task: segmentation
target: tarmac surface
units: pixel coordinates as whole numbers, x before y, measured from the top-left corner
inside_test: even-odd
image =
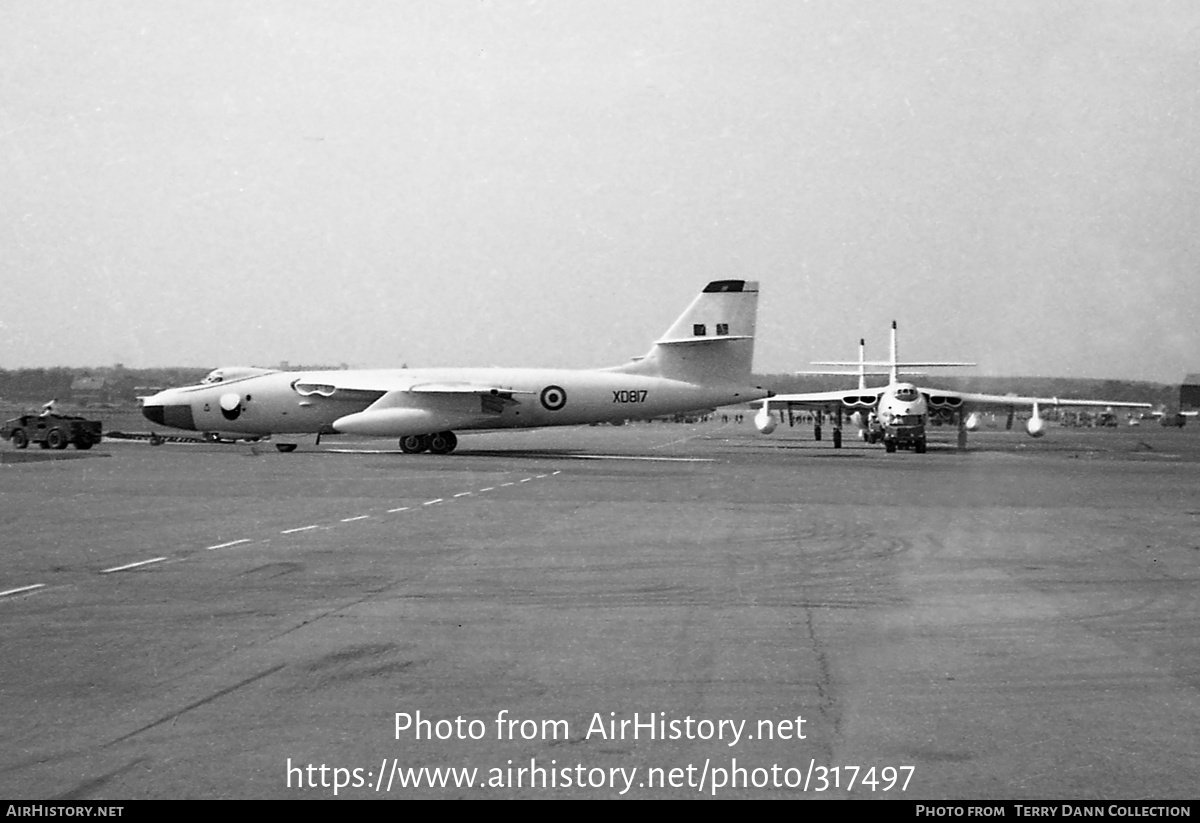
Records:
[[[334,438],[282,455],[269,445],[103,443],[81,457],[0,463],[3,564],[0,569],[0,796],[25,799],[503,797],[639,797],[975,799],[1196,799],[1200,756],[1200,436],[1196,428],[1052,429],[1039,441],[1018,432],[976,432],[966,453],[953,449],[953,430],[936,430],[925,456],[851,443],[838,452],[800,427],[761,437],[746,423],[577,428],[462,436],[453,456],[402,455],[389,442]]]

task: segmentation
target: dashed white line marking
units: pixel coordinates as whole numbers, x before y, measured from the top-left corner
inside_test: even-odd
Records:
[[[225,548],[237,545],[251,542],[250,539],[241,539],[206,547],[208,550],[213,550]]]
[[[35,584],[27,586],[0,592],[0,597],[3,597],[36,590],[45,587],[46,584]]]
[[[126,570],[168,560],[167,557],[163,556],[120,566],[103,570],[99,573],[106,574]]]
[[[571,459],[592,460],[634,460],[668,462],[714,462],[716,458],[695,458],[619,455],[579,454],[565,455]]]
[[[162,556],[101,570],[100,574],[108,574],[132,569],[168,560],[167,556]],[[38,590],[46,587],[46,584],[34,584],[29,586],[21,587],[0,592],[0,598]],[[214,550],[236,546],[252,542],[248,537],[206,547],[207,550]],[[319,523],[306,526],[282,530],[280,534],[291,534],[320,528]],[[535,477],[524,478],[517,482],[524,483],[532,480],[560,474],[562,470],[556,470],[550,475],[542,474]],[[345,523],[368,519],[371,515],[361,515],[353,517],[344,518],[339,521]],[[391,514],[409,510],[409,505],[386,510]],[[437,498],[423,503],[423,505],[431,505],[444,502],[444,498]],[[616,456],[588,456],[592,459],[622,459]],[[469,491],[455,494],[455,498],[469,496],[474,493]],[[481,488],[480,492],[494,491],[496,486]],[[514,486],[516,482],[504,482],[501,487]],[[685,458],[657,458],[666,459],[685,460]],[[624,459],[640,459],[634,457]]]

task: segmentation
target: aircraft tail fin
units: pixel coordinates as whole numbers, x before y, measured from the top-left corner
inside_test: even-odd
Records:
[[[911,372],[911,368],[922,368],[971,367],[978,364],[970,362],[942,362],[920,361],[900,361],[898,357],[897,336],[897,323],[893,319],[891,327],[891,339],[890,348],[891,358],[889,362],[880,364],[888,367],[890,371],[890,382],[894,384],[899,382],[902,374],[921,374],[918,372]]]
[[[644,357],[610,370],[624,373],[652,375],[702,384],[748,383],[751,377],[758,295],[758,282],[743,280],[711,281]]]
[[[897,323],[893,320],[891,330],[890,359],[885,361],[865,361],[865,341],[860,339],[859,361],[813,361],[813,365],[850,367],[854,366],[858,367],[858,372],[837,372],[813,371],[797,372],[797,374],[857,374],[859,378],[859,389],[865,389],[865,376],[874,376],[887,375],[892,384],[899,383],[902,376],[924,375],[924,372],[912,371],[913,368],[930,368],[969,367],[978,365],[972,362],[920,361],[900,361],[898,357],[897,336]],[[885,368],[887,371],[870,371],[866,367]]]

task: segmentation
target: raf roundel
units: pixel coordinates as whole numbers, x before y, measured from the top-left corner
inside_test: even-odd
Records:
[[[543,407],[550,411],[557,411],[561,409],[566,405],[567,397],[565,390],[557,385],[550,385],[543,389],[540,396],[540,401]]]

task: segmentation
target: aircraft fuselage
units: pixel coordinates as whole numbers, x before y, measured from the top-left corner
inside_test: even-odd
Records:
[[[888,449],[912,447],[924,452],[926,439],[926,426],[929,408],[924,395],[913,384],[899,383],[890,385],[881,393],[865,438],[870,442],[884,442]]]
[[[181,429],[230,432],[258,435],[344,432],[377,436],[400,437],[446,430],[479,430],[557,426],[645,418],[760,399],[769,393],[752,386],[701,385],[674,379],[604,370],[449,368],[320,372],[270,372],[227,381],[165,390],[143,400],[143,414],[154,423]],[[490,393],[452,390],[457,386],[494,386]]]

